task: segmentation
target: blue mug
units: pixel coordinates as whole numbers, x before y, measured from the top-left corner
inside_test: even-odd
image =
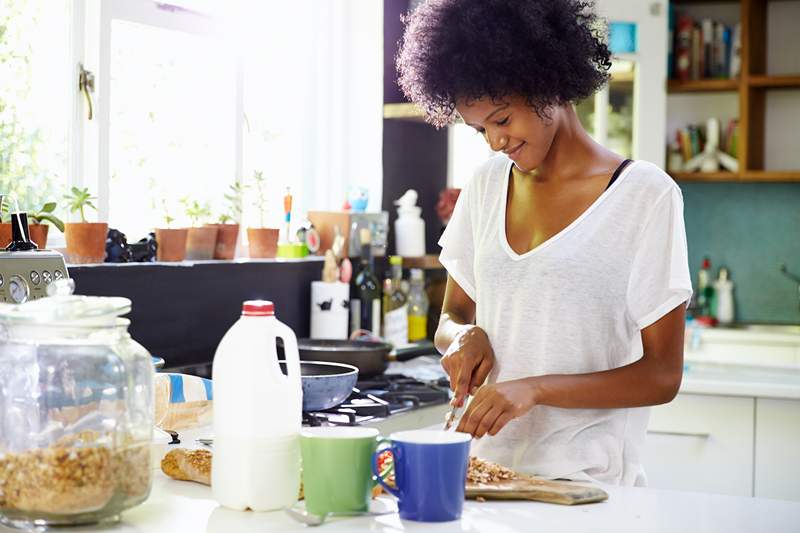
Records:
[[[377,481],[391,494],[398,498],[399,515],[403,519],[427,522],[440,522],[458,520],[461,516],[465,495],[465,487],[471,438],[470,434],[431,430],[414,430],[394,433],[387,439],[381,439],[377,451],[373,454],[372,469]],[[385,478],[391,473],[379,468],[379,459],[387,450],[391,453],[396,486],[387,485]]]

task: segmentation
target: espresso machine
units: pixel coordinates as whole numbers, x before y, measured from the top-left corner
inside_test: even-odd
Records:
[[[69,277],[64,258],[60,253],[49,250],[40,250],[30,237],[27,214],[20,212],[11,214],[11,242],[0,242],[0,302],[5,303],[17,304],[47,296],[47,286],[55,280]]]

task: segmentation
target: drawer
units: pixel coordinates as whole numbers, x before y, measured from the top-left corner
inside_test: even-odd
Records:
[[[652,408],[645,449],[644,463],[650,487],[747,496],[753,496],[754,418],[754,398],[746,398],[688,394],[679,394],[672,403]]]

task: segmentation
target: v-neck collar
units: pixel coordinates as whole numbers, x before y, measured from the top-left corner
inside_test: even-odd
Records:
[[[506,230],[506,218],[508,206],[508,199],[509,179],[512,169],[513,161],[509,160],[505,166],[505,170],[502,185],[503,190],[501,207],[499,215],[500,217],[500,240],[502,248],[511,259],[516,261],[525,259],[550,246],[564,235],[568,233],[577,226],[609,196],[618,188],[620,184],[629,173],[631,168],[637,164],[636,159],[627,164],[618,177],[590,206],[566,227],[535,247],[522,254],[516,253],[508,242]]]

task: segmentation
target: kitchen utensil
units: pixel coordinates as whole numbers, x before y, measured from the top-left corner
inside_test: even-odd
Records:
[[[63,293],[23,304],[0,306],[0,384],[0,418],[1,481],[0,523],[27,530],[46,529],[54,525],[83,525],[118,519],[120,513],[143,502],[150,493],[152,471],[150,466],[153,425],[153,364],[149,353],[128,335],[129,320],[119,317],[131,311],[131,301],[124,298],[78,296]],[[62,280],[52,285],[58,294],[63,286],[72,286],[72,280]]]
[[[349,396],[357,381],[359,372],[355,366],[331,362],[309,361],[301,361],[300,366],[303,395],[303,411],[316,411],[328,409],[340,404]],[[280,361],[281,368],[285,372],[285,363]]]
[[[533,477],[518,478],[491,483],[467,483],[465,495],[469,499],[482,498],[488,500],[528,500],[567,505],[571,505],[598,502],[608,499],[608,494],[600,488],[578,484],[554,481]]]
[[[388,344],[380,342],[325,339],[298,339],[298,348],[301,360],[342,363],[355,366],[361,377],[368,377],[382,374],[386,369],[388,365],[387,357],[392,347]]]
[[[303,483],[306,508],[309,513],[322,517],[330,513],[349,512],[368,512],[373,483],[370,463],[377,444],[378,430],[374,428],[354,427],[313,427],[301,430],[301,447],[303,470]]]
[[[451,410],[447,413],[443,430],[447,431],[451,429],[458,417],[458,411],[460,408],[455,405],[451,405]]]
[[[367,511],[363,512],[330,512],[323,515],[315,515],[298,509],[286,507],[284,510],[289,516],[298,522],[310,527],[314,527],[322,525],[328,518],[337,517],[357,517],[366,516],[371,517],[392,514],[396,511],[372,512]]]
[[[458,520],[462,512],[471,436],[467,434],[441,431],[411,430],[391,434],[389,439],[382,440],[373,456],[372,468],[378,482],[391,494],[398,498],[399,514],[402,519],[427,522],[440,522]],[[387,472],[379,472],[378,459],[387,450],[391,453],[395,482],[395,487],[386,483]],[[388,442],[388,447],[381,447]]]

